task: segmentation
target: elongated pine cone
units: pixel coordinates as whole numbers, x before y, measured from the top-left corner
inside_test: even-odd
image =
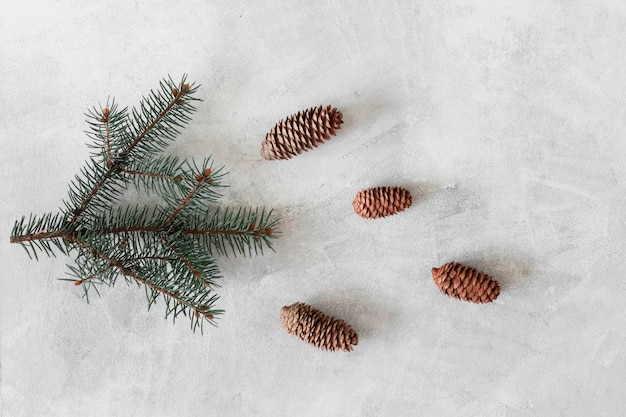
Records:
[[[340,349],[344,351],[352,351],[352,345],[358,345],[358,335],[351,327],[342,320],[330,316],[304,303],[295,303],[291,305],[282,307],[280,316],[282,326],[286,329],[289,334],[295,335],[304,341],[322,349],[333,351]]]
[[[438,268],[432,268],[432,275],[435,283],[444,294],[465,301],[470,301],[476,303],[486,303],[491,302],[497,298],[500,292],[499,282],[488,275],[473,268],[454,262],[447,263]]]
[[[354,212],[361,216],[368,219],[377,218],[393,215],[411,206],[412,202],[412,197],[409,191],[401,187],[376,187],[359,191],[356,196],[353,202]]]
[[[263,158],[268,160],[283,159],[289,159],[317,146],[327,140],[331,139],[331,135],[335,135],[337,130],[341,128],[343,113],[330,106],[325,107],[321,106],[302,111],[290,116],[276,124],[266,136],[261,148],[261,154]]]

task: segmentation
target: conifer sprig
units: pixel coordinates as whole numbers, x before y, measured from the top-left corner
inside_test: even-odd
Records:
[[[246,256],[263,252],[264,247],[271,248],[279,220],[268,210],[256,208],[223,209],[213,206],[219,199],[225,173],[209,157],[198,163],[160,154],[191,120],[198,86],[187,82],[185,77],[176,84],[170,77],[160,82],[160,88],[142,99],[136,109],[120,108],[114,100],[107,100],[105,107],[93,107],[86,112],[92,156],[71,183],[68,198],[58,214],[30,215],[15,222],[9,241],[22,245],[30,257],[37,259],[40,252],[53,257],[56,251],[74,257],[74,264],[68,265],[70,281],[83,289],[86,298],[92,289],[100,294],[98,287],[102,285],[113,286],[119,278],[145,287],[149,308],[162,298],[166,307],[165,315],[175,319],[181,314],[190,318],[192,330],[201,329],[204,322],[215,324],[215,318],[223,312],[214,306],[218,298],[214,291],[221,274],[213,255],[240,254]],[[160,197],[161,203],[152,206],[120,205],[126,188],[132,184],[140,191]]]

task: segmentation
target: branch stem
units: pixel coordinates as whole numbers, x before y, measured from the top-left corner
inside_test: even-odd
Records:
[[[175,105],[180,102],[181,98],[186,92],[182,89],[177,91],[173,98],[165,109],[140,133],[124,152],[126,154],[128,154],[138,145],[148,132],[152,130],[165,116]]]
[[[105,126],[105,146],[106,162],[108,167],[111,167],[112,163],[112,157],[110,143],[110,136],[109,119],[109,115],[108,110],[107,108],[107,112],[103,119]]]
[[[201,186],[204,181],[204,177],[200,177],[202,178],[198,179],[196,184],[192,190],[190,190],[186,197],[185,197],[166,221],[166,225],[170,225],[179,213],[189,202],[193,196],[198,190]]]
[[[66,230],[53,231],[51,232],[47,230],[42,230],[37,232],[25,235],[17,236],[10,236],[10,243],[21,243],[31,241],[46,239],[63,238],[67,238],[70,232]]]
[[[75,285],[80,285],[89,280],[105,272],[114,267],[111,265],[109,265],[105,267],[96,272],[93,273],[83,278],[76,281],[75,280]]]
[[[10,237],[10,243],[21,243],[38,240],[60,238],[72,241],[78,237],[78,232],[74,230],[65,230],[53,231],[44,230],[29,234]],[[270,235],[274,232],[270,227],[263,229],[250,230],[216,229],[182,229],[178,231],[183,234],[198,235],[250,235],[254,236],[265,235]],[[130,227],[123,227],[93,230],[93,233],[100,234],[112,234],[130,232],[138,232],[159,233],[168,232],[169,226],[132,226]]]
[[[155,178],[164,179],[170,180],[176,182],[181,182],[183,178],[180,176],[175,176],[177,177],[163,175],[155,173],[138,171],[133,170],[121,169],[120,172],[121,172],[134,175],[146,176]]]

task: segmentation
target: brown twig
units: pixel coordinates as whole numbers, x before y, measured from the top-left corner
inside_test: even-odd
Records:
[[[255,236],[264,235],[273,235],[273,229],[269,228],[254,230],[235,230],[213,229],[181,229],[179,232],[183,234],[200,235],[251,235]],[[77,236],[77,231],[70,231],[65,230],[53,232],[42,231],[31,234],[19,236],[12,236],[9,243],[21,243],[35,240],[61,238],[73,241]],[[112,234],[128,232],[139,232],[160,233],[168,231],[168,227],[164,226],[136,226],[134,227],[124,227],[105,229],[93,230],[93,233],[102,234]]]
[[[103,116],[100,120],[104,123],[105,127],[105,147],[106,163],[109,168],[112,164],[112,160],[110,144],[110,139],[109,118],[110,112],[108,108],[106,108],[101,111]]]
[[[186,197],[185,197],[166,221],[166,225],[170,225],[179,213],[189,202],[193,196],[198,190],[201,186],[205,179],[203,178],[198,179],[196,184],[192,190],[190,190]]]
[[[273,235],[273,229],[267,227],[266,229],[250,230],[235,230],[213,229],[181,229],[179,232],[183,234],[200,235],[251,235],[255,236],[262,235]],[[67,239],[71,241],[77,237],[77,232],[64,230],[54,232],[42,231],[31,234],[19,236],[12,236],[9,243],[20,243],[37,240],[58,238]],[[159,233],[168,231],[168,227],[158,226],[137,226],[135,227],[124,227],[105,229],[93,230],[93,233],[102,234],[112,234],[128,232],[142,232]]]
[[[121,172],[134,175],[146,176],[150,177],[170,180],[176,182],[180,182],[183,180],[182,176],[175,176],[177,177],[163,175],[155,173],[145,172],[132,170],[122,169],[119,171]]]
[[[47,239],[62,238],[66,238],[69,236],[69,232],[65,230],[61,231],[57,231],[51,232],[47,230],[43,230],[38,232],[25,235],[17,236],[10,236],[10,243],[20,243],[37,240]]]
[[[142,256],[144,257],[135,258],[130,261],[150,260],[161,260],[169,262],[175,261],[178,259],[176,258],[171,257],[153,256]]]
[[[89,280],[105,272],[114,267],[111,265],[109,265],[105,267],[96,272],[93,273],[81,279],[75,281],[74,283],[76,286],[80,285]]]

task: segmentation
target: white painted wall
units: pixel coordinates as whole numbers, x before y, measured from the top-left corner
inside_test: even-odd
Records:
[[[0,119],[1,407],[3,417],[32,416],[626,416],[626,237],[626,104],[626,3],[619,1],[497,0],[280,2],[276,1],[24,1],[4,3],[0,17]],[[55,211],[86,156],[83,110],[111,95],[130,106],[168,74],[176,78],[186,72],[202,85],[200,111],[171,151],[186,158],[212,155],[230,170],[225,203],[275,207],[283,220],[275,254],[249,259],[219,259],[225,276],[219,305],[227,311],[218,328],[194,336],[184,320],[174,325],[162,318],[163,308],[147,312],[142,290],[119,285],[87,305],[75,287],[62,281],[69,258],[30,261],[20,247],[7,244],[12,222],[23,214]],[[260,142],[273,123],[294,112],[317,104],[332,104],[344,111],[345,125],[336,138],[318,149],[288,162],[266,162],[259,157]],[[360,333],[360,345],[350,354],[319,351],[287,335],[278,324],[281,305],[303,300],[349,321]],[[454,260],[466,262],[499,278],[504,291],[495,303],[481,307],[443,297],[431,281],[430,268]],[[402,184],[414,194],[415,206],[402,214],[378,221],[366,221],[353,214],[350,201],[360,188]]]

